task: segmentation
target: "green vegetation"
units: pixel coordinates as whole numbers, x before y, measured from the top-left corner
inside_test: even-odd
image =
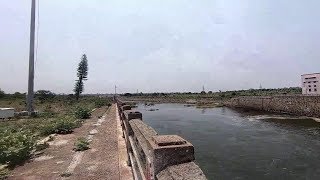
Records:
[[[31,153],[31,152],[35,146],[36,139],[34,135],[31,133],[27,131],[20,131],[22,130],[15,131],[7,130],[5,131],[0,133],[0,164],[7,164],[10,166],[14,166],[22,163],[30,157]]]
[[[234,97],[243,96],[262,96],[283,95],[292,95],[301,94],[303,90],[299,87],[290,87],[290,88],[268,89],[253,89],[245,90],[229,91],[221,92],[223,91],[216,92],[208,91],[208,93],[207,93],[203,91],[199,93],[186,92],[180,93],[181,92],[165,93],[134,93],[136,94],[127,93],[123,94],[124,97],[128,97],[138,99],[148,99],[150,100],[155,99],[166,100],[170,102],[177,102],[191,99],[214,100],[226,100]]]
[[[107,98],[101,98],[94,96],[83,96],[76,102],[74,95],[58,95],[46,90],[40,90],[35,95],[35,107],[40,113],[34,117],[17,117],[13,119],[0,121],[0,164],[7,165],[13,167],[18,164],[22,163],[30,157],[33,150],[41,150],[48,147],[47,144],[39,145],[35,145],[38,140],[53,133],[64,134],[71,133],[73,129],[79,127],[83,121],[83,118],[89,118],[91,110],[96,107],[96,102],[101,101],[107,104],[111,102],[111,99]],[[0,99],[0,107],[13,107],[17,111],[21,111],[25,110],[25,94],[21,93],[8,94],[2,93],[4,94]],[[5,174],[5,170],[1,170],[0,174]],[[77,114],[81,114],[78,117]]]
[[[75,111],[75,117],[79,119],[86,119],[90,118],[91,114],[91,111],[89,109],[80,107],[77,107]]]
[[[109,106],[107,107],[111,106],[111,103],[110,102],[105,100],[106,99],[98,99],[94,102],[95,104],[95,108],[99,108],[103,106]]]
[[[81,122],[72,117],[63,117],[65,118],[61,118],[53,120],[41,127],[40,134],[44,136],[49,135],[54,133],[61,134],[68,134],[73,132],[73,130],[81,125]]]
[[[75,85],[74,90],[77,101],[79,98],[81,93],[83,92],[84,88],[84,83],[83,81],[87,80],[88,72],[88,66],[87,57],[84,53],[78,66],[77,73],[78,81],[77,79]]]
[[[5,179],[8,177],[9,172],[8,168],[4,167],[1,167],[1,163],[0,166],[0,180]]]
[[[4,91],[0,89],[0,98],[4,97],[5,96],[5,92]]]
[[[80,139],[79,137],[75,143],[75,147],[74,150],[77,151],[84,151],[89,149],[89,143],[87,139],[83,137],[80,137]]]

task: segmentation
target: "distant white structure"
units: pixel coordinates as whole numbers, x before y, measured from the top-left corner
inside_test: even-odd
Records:
[[[320,94],[320,73],[314,73],[312,74],[307,74],[301,75],[302,85],[302,94]]]
[[[5,119],[14,117],[14,109],[12,108],[0,108],[0,119]]]

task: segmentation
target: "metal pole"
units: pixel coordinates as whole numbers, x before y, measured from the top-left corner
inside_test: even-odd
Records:
[[[32,0],[31,11],[31,15],[30,32],[30,36],[29,63],[29,69],[28,86],[27,105],[27,109],[29,114],[31,114],[32,113],[34,109],[33,108],[34,88],[34,58],[35,32],[35,16],[36,4],[35,0]]]

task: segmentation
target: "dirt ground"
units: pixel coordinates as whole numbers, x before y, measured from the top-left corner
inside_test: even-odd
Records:
[[[50,146],[41,154],[23,165],[14,169],[8,179],[34,180],[47,179],[105,179],[116,180],[120,179],[119,166],[118,141],[116,106],[112,105],[109,109],[103,108],[98,109],[93,112],[92,117],[85,122],[82,127],[75,129],[72,134],[55,136],[54,141],[49,142]],[[90,143],[90,149],[82,152],[76,152],[73,150],[75,141],[79,137],[85,137],[92,141]]]

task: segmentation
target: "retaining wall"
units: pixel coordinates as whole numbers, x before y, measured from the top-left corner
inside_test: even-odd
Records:
[[[226,106],[233,107],[237,107],[256,110],[260,110],[272,112],[286,113],[296,115],[315,117],[320,117],[320,96],[308,96],[296,95],[294,96],[270,96],[266,97],[252,96],[247,96],[234,98],[225,103]]]
[[[195,162],[194,147],[192,144],[181,137],[176,135],[159,135],[154,129],[143,122],[141,113],[135,110],[131,110],[130,106],[117,100],[117,102],[119,113],[123,130],[128,152],[128,165],[132,166],[133,174],[135,179],[149,180],[153,179],[164,180],[177,180],[184,179],[207,180],[203,172]]]

